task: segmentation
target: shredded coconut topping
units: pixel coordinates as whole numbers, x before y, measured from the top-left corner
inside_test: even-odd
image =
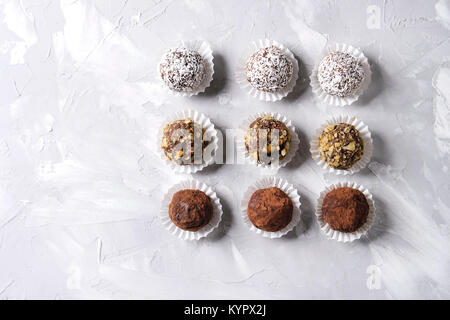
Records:
[[[271,46],[257,50],[249,59],[246,64],[246,76],[251,85],[258,90],[266,92],[276,92],[287,86],[291,79],[293,74],[293,64],[281,50],[275,46]]]
[[[176,49],[170,49],[165,55],[160,65],[160,74],[163,81],[167,84],[169,88],[175,91],[179,91],[190,92],[198,88],[198,87],[203,81],[206,75],[205,64],[203,58],[198,52],[184,48],[178,48]]]
[[[359,88],[365,76],[362,64],[353,56],[347,53],[337,51],[329,54],[321,61],[318,70],[318,80],[323,90],[328,94],[343,97],[351,95]]]

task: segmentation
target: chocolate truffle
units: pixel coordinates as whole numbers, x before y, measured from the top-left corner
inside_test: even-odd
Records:
[[[173,196],[169,208],[169,214],[170,218],[175,225],[184,230],[191,231],[196,231],[208,224],[211,219],[213,212],[213,206],[209,197],[203,192],[199,190],[193,190],[187,189],[176,192]]]
[[[248,216],[254,226],[264,231],[275,232],[280,230],[287,226],[291,220],[293,212],[293,205],[291,200],[288,195],[278,188],[274,187],[263,189],[259,189],[253,193],[249,201],[247,210]]]
[[[248,60],[245,67],[247,79],[251,85],[259,91],[270,92],[272,93],[277,92],[286,87],[291,80],[293,75],[293,64],[289,59],[280,49],[275,46],[271,46],[262,48],[255,52]]]
[[[338,124],[332,124],[325,127],[319,139],[319,152],[321,159],[327,162],[329,166],[333,168],[346,170],[350,168],[362,158],[364,150],[364,143],[357,129],[352,125],[345,123],[340,123]]]
[[[284,158],[288,153],[290,148],[291,135],[289,130],[285,124],[281,121],[277,120],[273,117],[265,114],[263,117],[259,117],[250,124],[245,136],[245,145],[249,155],[259,163],[271,164],[277,158],[280,160]],[[276,147],[276,150],[272,150],[272,147]],[[266,142],[264,145],[260,144]]]
[[[160,76],[167,86],[172,90],[179,92],[192,92],[198,88],[205,78],[206,74],[205,62],[201,55],[197,52],[186,48],[179,48],[175,49],[170,49],[164,56],[160,65]]]
[[[161,146],[167,159],[175,162],[181,165],[187,165],[202,162],[203,152],[208,143],[208,142],[204,140],[204,134],[205,130],[201,125],[196,123],[190,118],[185,118],[187,119],[174,121],[164,126],[163,133],[162,142]]]
[[[363,67],[360,61],[348,53],[337,51],[329,54],[320,62],[318,70],[318,80],[322,89],[328,94],[340,97],[346,97],[354,94],[361,85],[365,75]]]
[[[369,212],[369,206],[366,198],[363,193],[356,189],[346,187],[342,187],[331,191],[324,197],[322,205],[322,217],[330,226],[334,230],[345,232],[354,232],[366,222]]]

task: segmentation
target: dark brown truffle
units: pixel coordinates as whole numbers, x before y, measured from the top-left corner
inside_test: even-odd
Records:
[[[366,222],[369,212],[369,206],[366,198],[363,193],[356,189],[345,187],[338,188],[331,191],[324,197],[322,205],[322,217],[330,226],[334,230],[345,232],[354,232]]]
[[[286,125],[282,122],[269,115],[264,115],[263,117],[259,117],[251,123],[246,133],[245,140],[245,145],[249,155],[259,163],[270,164],[276,160],[281,160],[287,155],[290,149],[291,134]],[[276,150],[271,150],[272,145],[278,149]],[[260,142],[266,142],[263,146]]]
[[[169,208],[169,215],[173,223],[181,229],[189,231],[196,231],[208,224],[211,219],[213,212],[213,206],[209,197],[203,191],[187,189],[176,192],[173,196]]]
[[[260,189],[254,192],[249,201],[247,211],[250,221],[258,228],[265,231],[274,232],[281,230],[288,225],[291,220],[293,212],[293,205],[291,200],[288,195],[278,188],[274,187],[270,187],[272,188]]]

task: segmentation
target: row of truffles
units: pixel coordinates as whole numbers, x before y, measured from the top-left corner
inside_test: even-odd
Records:
[[[258,91],[273,93],[279,92],[288,86],[294,75],[294,68],[292,62],[281,49],[273,45],[256,50],[247,60],[245,66],[246,77],[249,84]],[[335,51],[330,53],[321,60],[319,64],[317,76],[321,88],[330,95],[340,97],[352,96],[361,86],[366,75],[362,63],[348,52]],[[194,92],[200,87],[206,76],[206,61],[199,52],[183,47],[170,49],[163,57],[159,67],[160,77],[169,89],[178,92]]]
[[[270,46],[258,50],[250,56],[245,65],[246,75],[247,79],[252,86],[258,90],[265,92],[277,92],[286,87],[292,79],[294,70],[292,61],[276,46]],[[160,63],[159,68],[160,77],[169,89],[178,92],[194,92],[199,88],[205,79],[206,75],[206,61],[199,52],[181,46],[180,48],[170,49],[163,57]]]
[[[269,115],[265,115],[254,120],[249,126],[244,136],[245,147],[249,156],[258,163],[270,165],[275,160],[279,161],[285,158],[290,151],[291,133],[285,123]],[[205,129],[199,124],[195,122],[190,118],[170,122],[164,127],[161,146],[166,159],[180,165],[198,164],[203,162],[203,153],[209,142],[204,139]],[[326,126],[319,137],[318,149],[320,157],[333,169],[348,170],[362,158],[364,153],[364,142],[359,132],[353,125],[346,123],[339,123]]]
[[[369,205],[366,198],[362,192],[356,189],[346,187],[333,189],[325,196],[322,205],[322,214],[323,218],[330,226],[334,230],[346,233],[350,233],[356,231],[366,223],[369,213]],[[256,228],[269,232],[277,232],[283,229],[290,223],[293,213],[293,205],[292,201],[287,194],[280,189],[275,187],[260,189],[254,192],[249,201],[247,209],[248,218]]]
[[[323,218],[329,225],[334,230],[346,233],[350,233],[356,231],[366,223],[369,213],[369,205],[366,198],[362,192],[356,189],[345,187],[332,190],[324,197],[322,207],[322,214]],[[261,230],[269,232],[278,232],[287,226],[291,221],[293,214],[293,203],[289,196],[283,191],[275,186],[270,188],[260,189],[253,193],[248,203],[247,210],[248,218],[255,227]],[[173,196],[169,208],[169,215],[172,222],[178,227],[184,230],[193,232],[199,230],[208,224],[211,219],[213,212],[213,208],[211,200],[205,193],[199,190],[186,189],[176,192]]]
[[[267,114],[262,117],[259,117],[251,123],[245,135],[245,146],[250,156],[260,163],[270,164],[275,160],[281,160],[288,154],[290,149],[291,135],[290,131],[284,123]],[[199,123],[195,123],[191,118],[187,118],[174,121],[164,125],[161,146],[166,159],[180,165],[187,165],[196,163],[202,163],[203,153],[209,142],[204,139],[205,130]],[[272,151],[272,147],[276,149]]]

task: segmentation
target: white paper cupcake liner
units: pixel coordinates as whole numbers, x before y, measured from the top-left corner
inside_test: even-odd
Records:
[[[317,201],[316,212],[316,217],[322,232],[330,239],[336,240],[340,242],[350,242],[360,238],[368,232],[373,223],[375,219],[375,207],[372,195],[366,188],[356,183],[350,182],[340,182],[326,187],[324,191],[321,192]],[[365,196],[369,206],[369,213],[366,222],[357,230],[353,232],[349,233],[342,232],[331,229],[328,223],[323,219],[322,214],[322,208],[323,200],[327,193],[335,189],[344,187],[348,187],[351,188],[356,189],[362,192]]]
[[[268,238],[279,238],[283,236],[293,229],[299,223],[301,218],[300,201],[300,197],[296,188],[285,180],[277,177],[270,177],[259,180],[249,187],[245,193],[241,202],[241,215],[246,226],[251,230]],[[248,217],[247,208],[249,200],[254,192],[260,189],[270,188],[271,187],[277,187],[287,194],[293,203],[293,212],[291,221],[288,225],[279,231],[275,232],[268,232],[255,227]]]
[[[192,174],[201,170],[214,162],[214,158],[218,149],[218,133],[210,119],[202,113],[190,109],[188,110],[179,111],[167,117],[162,123],[158,131],[157,140],[157,149],[159,152],[162,159],[174,172],[184,174]],[[205,157],[201,164],[193,164],[181,165],[167,159],[161,146],[164,127],[169,123],[178,120],[182,120],[190,117],[196,123],[201,125],[205,129],[204,138],[210,142],[204,150],[212,150],[212,153],[204,152],[203,156]]]
[[[292,52],[283,45],[275,41],[264,39],[265,40],[260,39],[260,40],[253,42],[252,52],[247,52],[245,56],[240,59],[239,67],[236,73],[236,79],[242,89],[243,89],[250,95],[262,101],[278,101],[284,98],[292,91],[295,86],[296,82],[298,78],[299,69],[298,62],[294,56]],[[247,61],[250,56],[255,51],[273,45],[280,49],[293,64],[293,74],[291,80],[286,87],[275,93],[261,91],[255,88],[248,82],[246,72],[245,66]]]
[[[205,63],[205,70],[206,74],[204,79],[201,84],[197,88],[190,92],[178,91],[173,90],[168,87],[161,78],[160,73],[160,63],[158,63],[157,70],[157,76],[159,79],[162,88],[167,92],[176,96],[180,96],[189,97],[196,95],[205,91],[210,84],[213,78],[214,70],[213,56],[212,51],[208,43],[204,41],[200,40],[192,40],[190,41],[181,41],[178,46],[177,46],[172,49],[179,48],[186,48],[198,52],[202,57]]]
[[[299,148],[300,139],[295,131],[295,126],[284,116],[278,113],[268,112],[262,112],[250,116],[240,124],[239,129],[239,133],[236,140],[237,142],[237,151],[243,155],[246,162],[254,164],[258,167],[272,171],[275,173],[282,167],[286,166],[295,156]],[[262,163],[258,163],[255,159],[250,156],[248,151],[245,145],[245,136],[250,124],[258,118],[263,116],[268,115],[273,117],[278,120],[284,123],[289,130],[291,135],[291,139],[289,152],[284,158],[279,160],[278,164],[272,163],[270,165]]]
[[[201,238],[205,237],[215,229],[220,223],[223,213],[222,206],[218,197],[212,188],[204,183],[193,179],[189,179],[176,184],[168,190],[163,199],[160,214],[160,218],[163,224],[170,233],[184,240],[198,240]],[[180,228],[171,221],[169,214],[169,206],[173,196],[176,192],[187,189],[200,190],[210,197],[213,207],[213,215],[207,225],[196,231],[187,231]]]
[[[310,151],[313,159],[321,168],[331,173],[338,175],[348,175],[356,173],[365,167],[370,161],[373,150],[373,141],[368,126],[361,121],[354,117],[340,115],[342,116],[333,117],[321,125],[319,129],[317,129],[310,143]],[[321,159],[319,149],[319,138],[321,135],[324,128],[331,124],[338,124],[340,123],[345,123],[353,125],[359,132],[364,144],[364,149],[362,158],[347,170],[336,169],[329,166],[327,162]]]
[[[359,96],[366,90],[369,85],[371,81],[371,74],[372,74],[368,60],[364,55],[361,50],[350,45],[344,44],[335,44],[335,45],[327,47],[321,55],[317,63],[314,67],[312,73],[310,77],[310,83],[312,90],[320,99],[322,101],[330,105],[339,106],[343,106],[350,105],[358,100]],[[321,87],[317,76],[320,63],[324,57],[330,53],[335,51],[339,51],[347,53],[351,55],[360,61],[363,67],[365,74],[365,76],[359,88],[352,95],[345,97],[340,97],[328,94]]]

